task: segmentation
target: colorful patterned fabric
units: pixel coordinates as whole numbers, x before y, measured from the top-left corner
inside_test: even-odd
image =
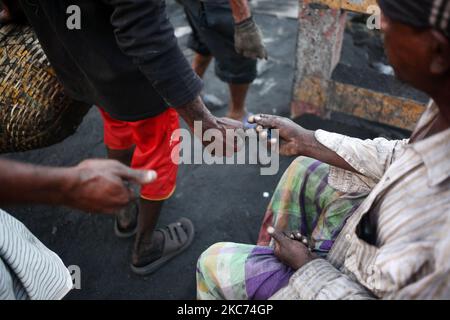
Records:
[[[287,284],[294,271],[279,261],[274,255],[270,237],[265,229],[271,225],[278,229],[288,231],[299,231],[313,241],[316,254],[325,256],[331,248],[346,220],[358,207],[364,199],[366,194],[347,194],[337,191],[328,185],[329,166],[313,159],[301,157],[295,160],[284,174],[276,189],[263,221],[257,245],[251,245],[231,243],[217,243],[204,252],[199,259],[197,270],[197,295],[199,299],[267,299]]]

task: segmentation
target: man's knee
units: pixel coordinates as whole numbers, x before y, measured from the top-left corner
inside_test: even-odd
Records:
[[[311,165],[313,163],[317,160],[314,160],[314,159],[302,156],[301,156],[294,159],[285,172],[285,176],[291,177],[294,176],[301,178],[301,176],[297,176],[301,173],[306,171]]]
[[[203,252],[200,256],[197,262],[197,269],[201,274],[205,275],[205,274],[210,272],[210,270],[215,270],[216,268],[214,266],[217,260],[216,257],[223,246],[224,243],[215,243]]]
[[[316,160],[308,157],[302,156],[298,156],[291,164],[291,166],[297,166],[308,167],[314,162],[318,160]]]

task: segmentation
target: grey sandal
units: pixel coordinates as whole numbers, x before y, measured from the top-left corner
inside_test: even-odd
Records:
[[[133,272],[139,275],[147,275],[154,272],[166,263],[187,249],[192,244],[194,237],[194,225],[188,218],[180,218],[177,222],[170,224],[167,227],[156,230],[163,233],[164,239],[164,246],[162,256],[158,259],[145,266],[137,267],[131,264],[131,268]]]

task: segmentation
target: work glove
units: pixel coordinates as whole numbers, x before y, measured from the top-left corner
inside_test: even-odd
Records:
[[[255,59],[267,59],[267,52],[263,42],[262,34],[259,28],[254,21],[252,17],[250,17],[236,24],[235,25],[235,31],[234,35],[235,45],[235,49],[237,53],[242,55],[245,57]]]

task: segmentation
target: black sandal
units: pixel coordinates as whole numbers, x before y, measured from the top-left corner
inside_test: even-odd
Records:
[[[177,222],[170,224],[167,227],[156,230],[162,232],[164,239],[164,245],[162,255],[161,257],[145,266],[137,267],[131,264],[131,268],[133,272],[139,275],[147,275],[154,272],[175,257],[187,249],[192,244],[194,237],[194,225],[188,218],[180,218]]]

